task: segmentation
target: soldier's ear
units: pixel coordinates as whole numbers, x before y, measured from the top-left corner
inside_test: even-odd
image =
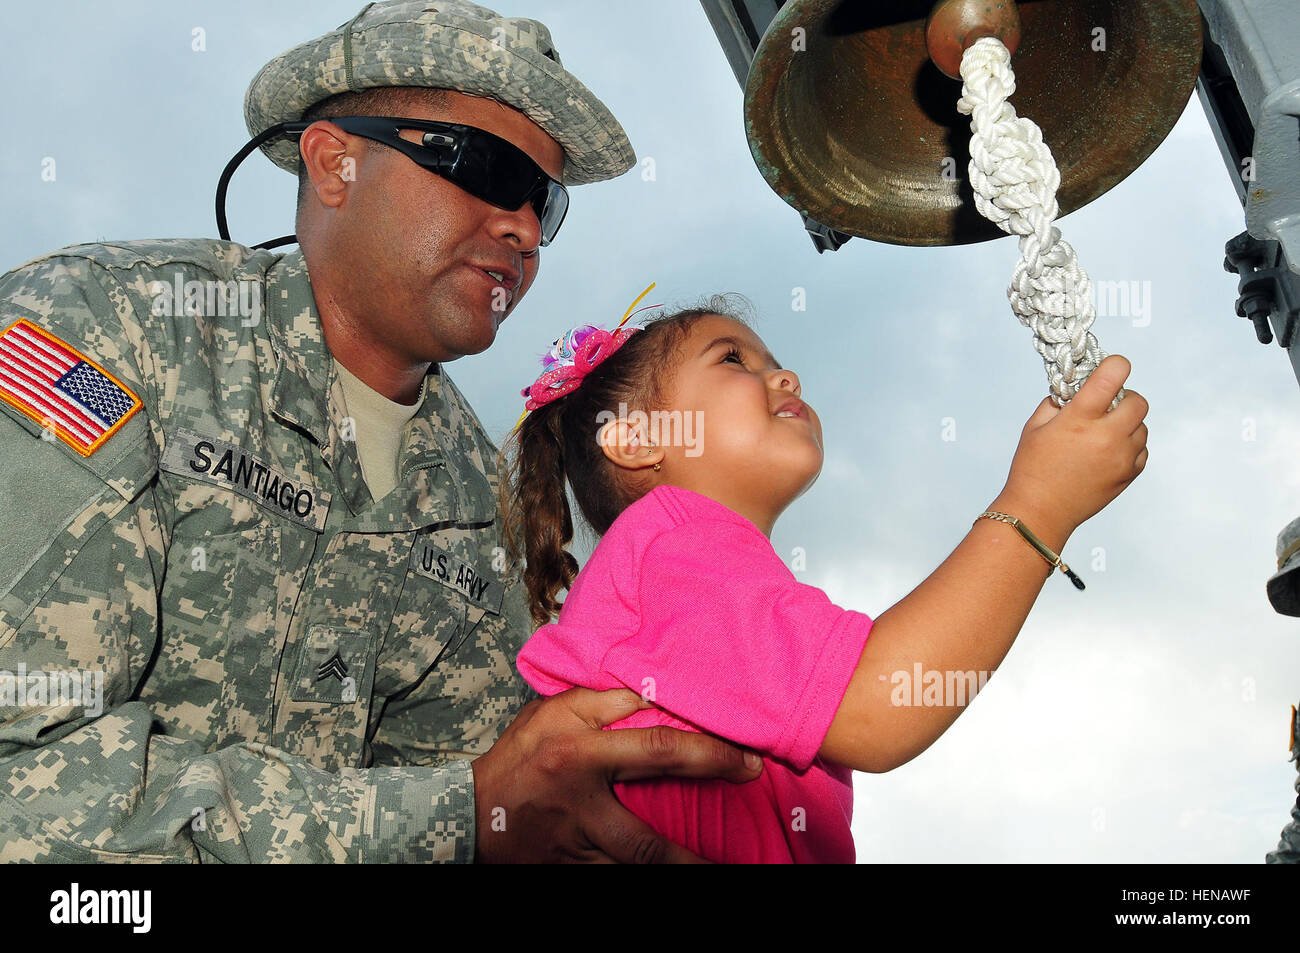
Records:
[[[321,204],[334,209],[342,204],[350,182],[355,181],[359,153],[364,147],[361,137],[352,136],[325,119],[311,125],[299,137],[299,150],[314,192]]]

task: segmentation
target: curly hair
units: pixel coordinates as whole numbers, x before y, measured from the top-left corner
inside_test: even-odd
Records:
[[[567,482],[583,519],[597,536],[603,535],[623,510],[650,491],[655,483],[647,474],[624,471],[606,457],[597,437],[601,424],[623,407],[661,408],[675,378],[674,369],[691,328],[700,318],[715,315],[746,321],[726,296],[713,296],[702,306],[670,313],[650,321],[584,378],[577,389],[531,412],[505,442],[500,453],[500,499],[503,516],[503,542],[511,563],[523,557],[531,618],[537,627],[546,624],[559,610],[558,592],[568,589],[580,570],[576,558],[565,548],[573,540],[574,526],[565,487]]]

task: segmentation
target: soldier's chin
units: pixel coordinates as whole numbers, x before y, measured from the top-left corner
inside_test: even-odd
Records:
[[[495,341],[497,329],[497,315],[489,311],[485,316],[481,314],[462,326],[465,333],[455,342],[454,347],[447,349],[453,351],[456,356],[452,358],[475,355],[487,351]]]

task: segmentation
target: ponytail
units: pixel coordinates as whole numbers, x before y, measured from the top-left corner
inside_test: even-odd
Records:
[[[526,560],[524,575],[531,617],[536,627],[548,623],[561,606],[556,597],[560,590],[568,588],[579,572],[576,558],[564,548],[573,540],[573,523],[565,489],[564,438],[561,427],[560,401],[530,413],[509,441],[518,444],[513,459],[502,471],[501,502],[505,516],[503,532],[508,559],[513,562],[523,556]]]

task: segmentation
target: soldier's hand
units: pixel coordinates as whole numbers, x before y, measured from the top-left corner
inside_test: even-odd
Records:
[[[666,775],[697,778],[723,778],[735,782],[751,781],[761,773],[761,759],[709,735],[661,727],[606,731],[601,728],[652,705],[630,690],[595,691],[577,688],[527,704],[490,751],[473,762],[476,809],[476,862],[626,862],[647,863],[702,862],[696,855],[666,840],[620,804],[611,790],[611,783]]]

